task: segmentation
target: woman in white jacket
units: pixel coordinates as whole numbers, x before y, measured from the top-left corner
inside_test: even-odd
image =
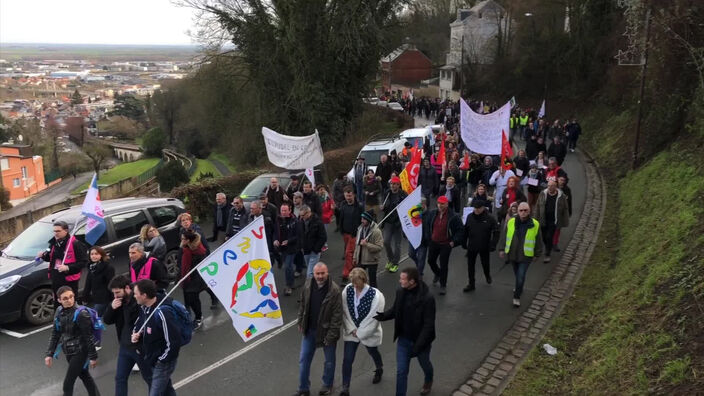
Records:
[[[360,343],[364,345],[375,363],[376,368],[372,382],[375,384],[380,382],[383,371],[383,363],[377,346],[381,345],[383,336],[381,324],[374,317],[376,313],[384,310],[385,299],[381,292],[368,284],[368,274],[361,268],[354,268],[349,275],[350,283],[342,290],[344,356],[342,369],[343,385],[339,396],[350,396],[349,387],[352,374],[352,367],[357,349]]]

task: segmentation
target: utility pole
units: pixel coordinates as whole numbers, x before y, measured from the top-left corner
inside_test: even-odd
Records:
[[[647,69],[648,53],[648,46],[650,31],[651,6],[648,6],[646,13],[645,24],[646,33],[645,34],[644,49],[642,61],[642,66],[640,80],[639,96],[638,103],[637,118],[632,163],[632,169],[636,169],[638,165],[638,156],[639,142],[642,118],[643,96],[644,98],[645,82]]]

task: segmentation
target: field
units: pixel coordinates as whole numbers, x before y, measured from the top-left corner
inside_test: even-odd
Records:
[[[159,158],[148,158],[132,162],[123,163],[101,173],[98,182],[101,185],[109,185],[131,177],[139,175],[153,167],[159,162]],[[75,189],[72,193],[77,194],[88,188],[88,183],[84,184]]]
[[[197,159],[197,165],[195,170],[190,178],[190,182],[195,182],[201,174],[212,173],[213,177],[220,177],[222,173],[220,173],[212,162],[206,159]]]
[[[0,43],[0,58],[9,61],[67,60],[82,60],[92,62],[108,62],[134,60],[149,61],[187,61],[193,59],[197,54],[197,46],[138,45],[106,45],[84,44],[26,44]]]

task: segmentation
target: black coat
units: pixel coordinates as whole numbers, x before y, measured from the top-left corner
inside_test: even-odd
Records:
[[[383,211],[385,216],[391,214],[387,219],[383,226],[401,227],[400,219],[399,218],[396,209],[399,203],[403,201],[408,195],[400,188],[397,193],[393,193],[390,189],[386,194],[382,201],[383,207]]]
[[[220,207],[216,203],[214,206],[213,217],[212,240],[216,240],[219,232],[226,232],[227,228],[227,223],[229,214],[230,206],[226,204]],[[218,209],[221,213],[222,225],[220,226],[217,225],[217,217]]]
[[[435,329],[435,316],[436,310],[434,297],[429,291],[428,286],[421,280],[417,287],[411,290],[401,288],[397,289],[394,304],[383,313],[378,313],[375,318],[380,321],[395,319],[394,328],[394,341],[402,334],[406,337],[410,338],[414,343],[412,352],[412,356],[416,356],[421,352],[429,347],[436,336]],[[412,304],[414,308],[412,324],[412,328],[403,328],[404,319],[403,314],[404,301],[408,298],[413,299]]]
[[[128,300],[122,299],[122,305],[116,309],[113,309],[111,304],[108,304],[108,306],[103,317],[103,320],[106,325],[115,324],[117,334],[120,346],[132,349],[136,349],[138,345],[131,342],[131,335],[133,327],[139,316],[139,307],[133,296],[130,296]]]
[[[87,272],[86,282],[84,286],[83,295],[83,301],[86,303],[105,304],[110,303],[113,299],[111,291],[108,287],[109,282],[115,276],[115,269],[107,262],[101,261],[94,264],[91,263]]]
[[[562,164],[567,154],[567,149],[564,143],[560,143],[558,144],[552,143],[549,148],[547,152],[548,157],[554,157],[557,159],[558,165]]]
[[[530,168],[530,163],[528,158],[527,157],[523,158],[516,156],[513,161],[514,163],[514,168],[519,169],[523,172],[520,178],[525,178]]]
[[[48,240],[49,246],[48,251],[44,252],[42,259],[49,263],[49,276],[52,280],[52,284],[56,286],[69,284],[65,279],[66,277],[80,273],[89,261],[87,249],[85,245],[78,239],[74,239],[72,243],[75,256],[75,263],[65,263],[70,269],[65,272],[59,272],[55,265],[55,261],[63,259],[67,242],[71,238],[69,236],[58,242],[55,237]]]
[[[364,208],[355,200],[354,204],[349,204],[344,200],[339,207],[339,215],[340,233],[346,234],[356,235],[357,229],[361,223],[361,215],[364,211]],[[349,225],[346,230],[346,225]]]
[[[472,213],[468,214],[464,228],[464,233],[465,237],[462,246],[469,251],[483,251],[487,250],[491,251],[495,251],[499,235],[499,226],[495,219],[485,210],[479,215]]]
[[[301,237],[302,233],[302,227],[299,220],[293,216],[285,218],[279,216],[277,219],[277,224],[275,228],[275,240],[278,240],[280,244],[284,241],[288,241],[286,246],[280,245],[279,248],[279,252],[286,254],[294,254],[300,250]]]
[[[311,211],[318,216],[322,216],[322,207],[319,196],[312,190],[309,194],[303,193],[303,203],[310,207]]]
[[[327,240],[327,236],[324,225],[318,216],[314,213],[312,213],[310,219],[307,221],[303,220],[299,220],[302,224],[303,231],[302,236],[302,248],[304,254],[315,253],[320,253]]]
[[[431,166],[427,168],[421,166],[418,177],[418,183],[421,187],[422,194],[427,196],[436,193],[438,189],[439,185],[439,178],[435,169]]]

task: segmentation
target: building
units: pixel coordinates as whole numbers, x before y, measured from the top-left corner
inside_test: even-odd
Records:
[[[413,45],[409,44],[404,44],[385,57],[381,61],[382,78],[381,81],[385,92],[391,90],[392,84],[410,86],[416,86],[423,80],[430,79],[432,72],[432,63],[430,59]]]
[[[15,200],[27,198],[47,188],[45,183],[42,157],[32,155],[32,147],[27,145],[16,145],[4,144],[0,146],[0,172],[2,179],[2,185],[10,194],[9,200]]]
[[[440,68],[439,95],[442,98],[458,99],[460,86],[459,72],[463,64],[471,63],[481,65],[488,65],[494,63],[499,32],[499,27],[504,25],[504,20],[506,13],[504,8],[494,0],[483,0],[470,9],[457,9],[457,19],[450,24],[450,50],[446,55],[446,64]]]

